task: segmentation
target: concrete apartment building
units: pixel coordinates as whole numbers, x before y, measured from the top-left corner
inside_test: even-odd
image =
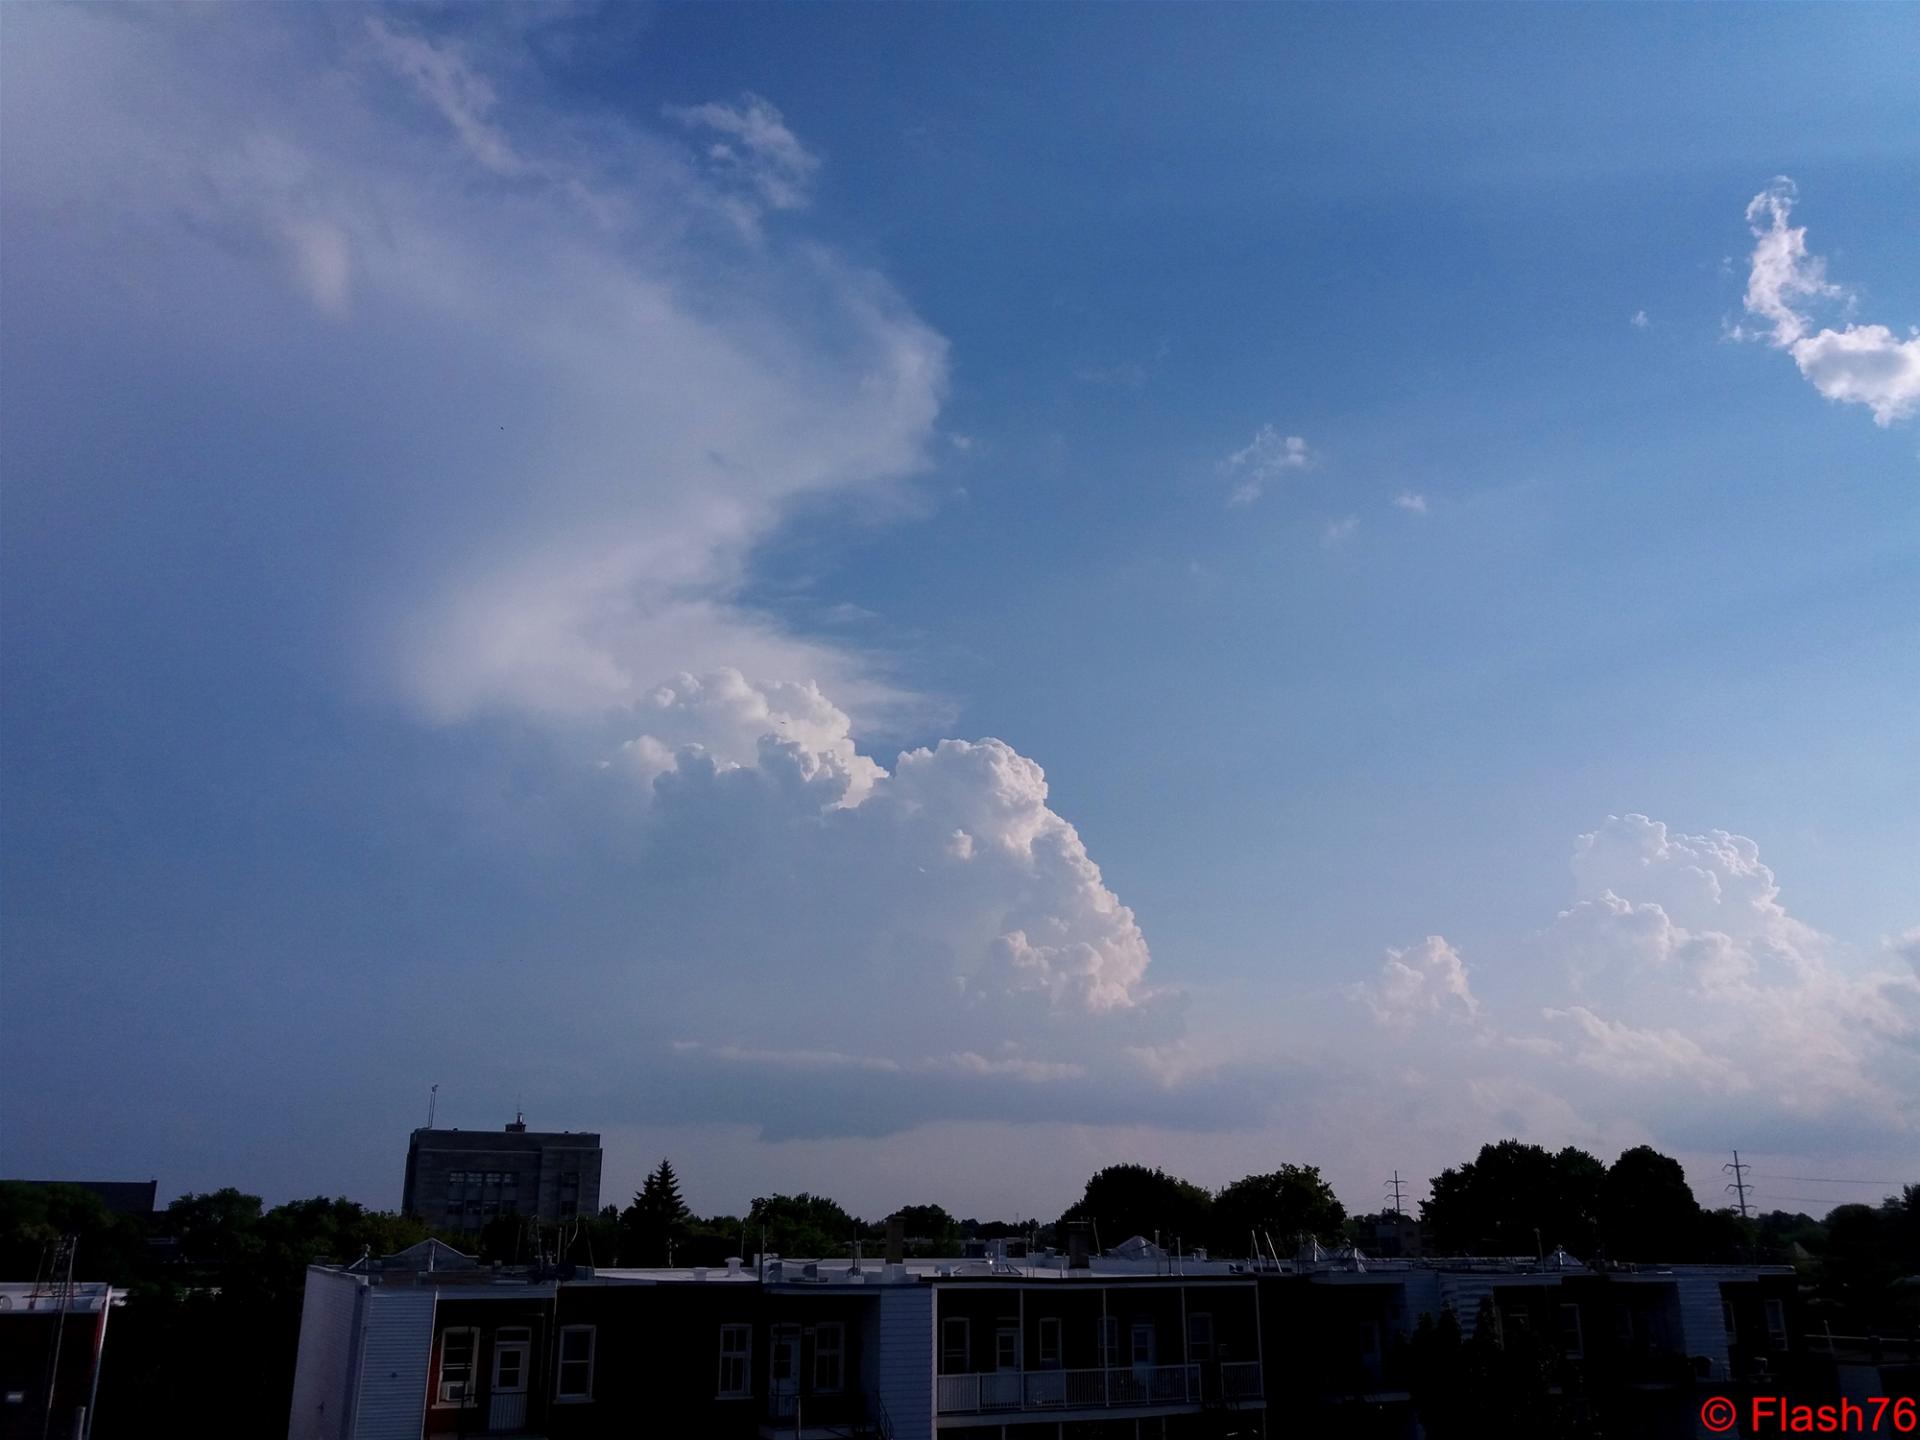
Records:
[[[518,1116],[500,1132],[421,1128],[411,1132],[403,1190],[402,1211],[438,1229],[476,1232],[497,1216],[533,1216],[549,1224],[595,1214],[599,1208],[602,1153],[598,1132],[530,1132]]]

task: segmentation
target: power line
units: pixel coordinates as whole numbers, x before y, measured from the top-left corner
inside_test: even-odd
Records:
[[[1829,1177],[1814,1177],[1791,1175],[1763,1174],[1756,1172],[1754,1178],[1759,1179],[1784,1180],[1793,1182],[1843,1184],[1871,1186],[1895,1186],[1904,1182],[1890,1180],[1856,1179]]]

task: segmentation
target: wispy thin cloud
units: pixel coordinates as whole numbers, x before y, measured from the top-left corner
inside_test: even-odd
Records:
[[[1755,239],[1744,302],[1747,313],[1766,323],[1760,328],[1734,327],[1734,338],[1764,341],[1790,355],[1808,381],[1830,400],[1869,407],[1876,424],[1884,427],[1912,417],[1920,407],[1920,331],[1912,328],[1903,340],[1885,325],[1847,323],[1842,330],[1824,327],[1814,332],[1811,307],[1823,304],[1852,308],[1856,298],[1847,288],[1828,279],[1824,258],[1807,251],[1806,229],[1788,223],[1799,193],[1792,180],[1782,176],[1752,199],[1745,214]]]
[[[1400,492],[1392,503],[1398,508],[1423,517],[1429,513],[1429,504],[1424,494],[1408,490]]]
[[[1310,467],[1317,458],[1304,438],[1298,435],[1281,436],[1271,423],[1262,426],[1247,445],[1229,455],[1219,466],[1220,472],[1234,482],[1227,504],[1234,506],[1249,505],[1258,500],[1269,485],[1290,472],[1302,471]]]
[[[745,184],[771,209],[794,210],[807,204],[812,179],[821,162],[788,128],[780,111],[765,99],[748,92],[735,104],[712,102],[686,107],[666,107],[665,115],[690,129],[710,131],[717,135],[704,152],[710,171]]]
[[[1322,531],[1322,544],[1331,547],[1343,543],[1356,533],[1361,523],[1359,515],[1350,515],[1328,522]]]
[[[1643,329],[1650,328],[1652,323],[1646,310],[1640,309],[1634,312],[1629,322],[1634,328]]]

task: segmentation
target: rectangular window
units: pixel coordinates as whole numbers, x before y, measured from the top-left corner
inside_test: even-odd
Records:
[[[1061,1321],[1056,1317],[1042,1317],[1038,1323],[1038,1364],[1043,1369],[1059,1369],[1062,1362],[1061,1352],[1062,1334]]]
[[[558,1364],[555,1392],[556,1399],[562,1401],[587,1401],[592,1399],[594,1356],[596,1336],[595,1326],[563,1326],[559,1333]]]
[[[1098,1344],[1101,1366],[1110,1368],[1118,1365],[1120,1358],[1120,1322],[1118,1317],[1104,1315],[1099,1323]]]
[[[1583,1354],[1583,1341],[1580,1308],[1577,1304],[1564,1303],[1558,1306],[1560,1339],[1562,1351],[1570,1358],[1580,1358]]]
[[[948,1317],[942,1323],[941,1372],[952,1374],[965,1373],[970,1370],[970,1323],[966,1317]]]
[[[1189,1361],[1205,1361],[1213,1359],[1214,1344],[1213,1317],[1208,1312],[1199,1312],[1188,1315],[1188,1335]]]
[[[740,1398],[750,1396],[751,1327],[742,1323],[720,1326],[718,1384],[718,1398]]]
[[[1722,1309],[1723,1326],[1729,1345],[1738,1344],[1738,1334],[1735,1308],[1730,1300],[1723,1298]]]
[[[800,1327],[793,1325],[776,1325],[771,1329],[770,1343],[769,1378],[775,1389],[791,1392],[799,1369]]]
[[[1616,1339],[1622,1347],[1631,1347],[1635,1339],[1635,1328],[1633,1310],[1628,1304],[1622,1302],[1616,1306]]]
[[[1130,1361],[1135,1366],[1151,1366],[1155,1359],[1155,1332],[1152,1322],[1143,1321],[1132,1324],[1130,1335]]]
[[[813,1372],[813,1385],[816,1393],[836,1393],[844,1389],[844,1326],[838,1322],[820,1324],[816,1327]]]
[[[1783,1301],[1778,1298],[1766,1298],[1765,1303],[1765,1315],[1770,1347],[1778,1352],[1788,1349],[1788,1335]]]
[[[997,1371],[1016,1371],[1021,1369],[1020,1344],[1020,1334],[1017,1320],[1010,1322],[1004,1318],[995,1329],[995,1367]]]
[[[435,1404],[439,1406],[467,1406],[475,1403],[474,1370],[479,1331],[473,1328],[448,1328],[441,1332],[440,1361]]]

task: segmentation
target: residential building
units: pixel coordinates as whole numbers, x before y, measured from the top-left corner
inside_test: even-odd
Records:
[[[1553,1395],[1575,1410],[1603,1413],[1638,1437],[1691,1437],[1702,1400],[1722,1392],[1735,1399],[1779,1380],[1807,1351],[1796,1315],[1796,1283],[1791,1267],[1693,1265],[1588,1267],[1560,1252],[1544,1261],[1460,1257],[1385,1261],[1350,1251],[1340,1255],[1284,1263],[1260,1270],[1267,1376],[1328,1433],[1407,1440],[1418,1435],[1411,1344],[1419,1322],[1451,1314],[1467,1342],[1488,1322],[1502,1339],[1525,1328],[1555,1357]]]
[[[531,1216],[550,1224],[598,1212],[602,1159],[599,1134],[591,1132],[529,1132],[521,1115],[500,1131],[417,1129],[410,1136],[402,1203],[403,1211],[438,1229],[476,1232],[498,1216]]]
[[[0,1282],[0,1440],[41,1440],[47,1436],[84,1440],[91,1435],[91,1423],[112,1310],[125,1303],[126,1292],[101,1283],[35,1284]]]
[[[872,1263],[733,1262],[712,1269],[510,1272],[448,1265],[442,1255],[431,1271],[400,1263],[310,1268],[289,1434],[292,1440],[404,1440],[453,1435],[538,1435],[558,1440],[632,1432],[756,1440],[864,1435],[931,1440],[935,1433],[1059,1439],[1264,1435],[1257,1281],[1222,1264],[1183,1274],[1176,1262],[1104,1262],[1073,1270],[1060,1257]]]

